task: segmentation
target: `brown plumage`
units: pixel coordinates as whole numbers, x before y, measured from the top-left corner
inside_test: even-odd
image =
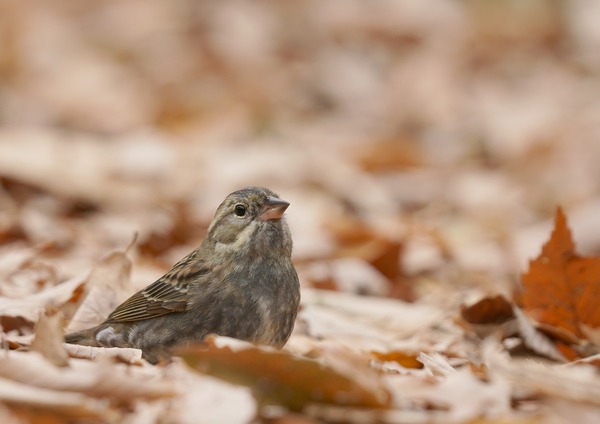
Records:
[[[283,215],[289,204],[267,188],[250,187],[230,194],[218,208],[205,238],[198,248],[178,262],[162,277],[131,297],[113,311],[103,323],[96,327],[65,336],[66,342],[95,346],[140,348],[147,360],[154,363],[171,355],[172,349],[200,342],[209,332],[282,348],[292,332],[300,299],[299,283],[297,274],[291,260],[292,244],[291,234]]]

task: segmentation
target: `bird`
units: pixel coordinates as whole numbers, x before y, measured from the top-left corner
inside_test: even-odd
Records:
[[[170,359],[174,352],[201,342],[209,333],[280,348],[287,342],[293,330],[300,302],[300,287],[298,275],[292,261],[292,236],[284,215],[290,204],[268,188],[260,187],[248,187],[229,194],[217,209],[204,238],[198,247],[178,262],[164,275],[123,302],[98,326],[66,335],[65,343],[104,347],[125,347],[141,349],[143,358],[153,364]]]

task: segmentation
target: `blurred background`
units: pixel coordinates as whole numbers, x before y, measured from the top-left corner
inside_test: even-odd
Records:
[[[548,237],[557,205],[566,211],[580,253],[600,253],[600,3],[592,0],[551,1],[485,0],[373,0],[287,1],[129,0],[94,2],[4,0],[0,5],[0,257],[32,249],[56,267],[38,270],[40,284],[50,284],[84,269],[114,248],[125,249],[138,234],[131,253],[135,260],[134,281],[144,287],[200,241],[216,207],[229,192],[252,184],[270,187],[292,203],[287,214],[295,240],[295,254],[303,285],[412,300],[475,288],[485,291],[513,291],[520,275]]]

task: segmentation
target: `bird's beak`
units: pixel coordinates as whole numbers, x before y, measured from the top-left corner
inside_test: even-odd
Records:
[[[258,218],[263,221],[275,219],[281,219],[283,216],[290,203],[281,199],[269,196],[260,213]]]

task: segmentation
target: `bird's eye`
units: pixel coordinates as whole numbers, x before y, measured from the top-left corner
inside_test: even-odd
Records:
[[[245,216],[247,211],[246,206],[245,206],[241,204],[237,204],[236,206],[235,204],[234,211],[235,215],[239,217],[243,217]]]

